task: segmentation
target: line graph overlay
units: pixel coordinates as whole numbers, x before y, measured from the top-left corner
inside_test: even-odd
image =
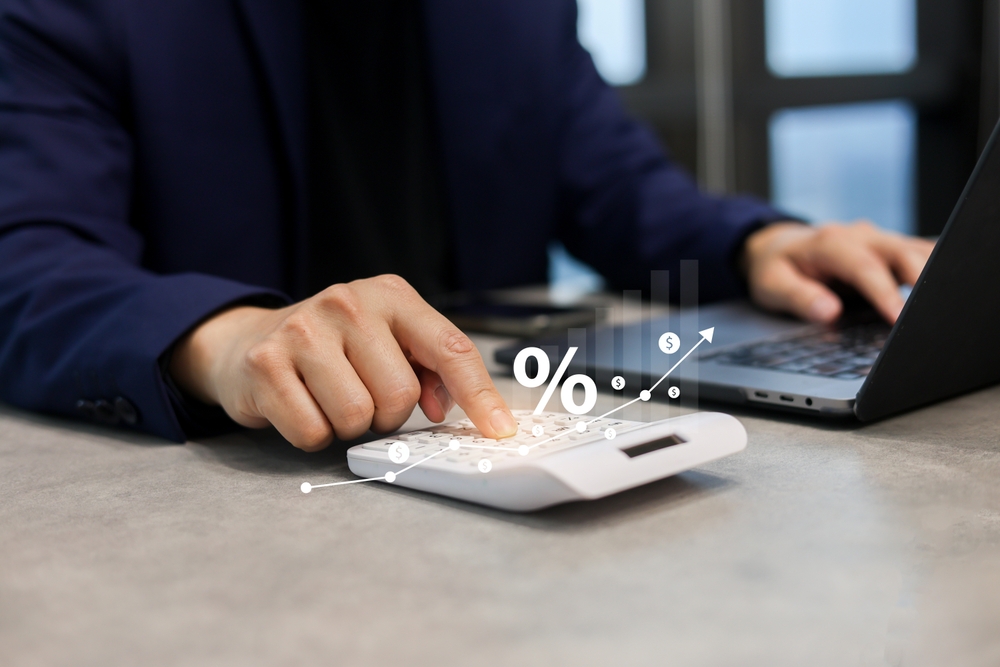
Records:
[[[394,482],[397,476],[443,453],[464,448],[468,449],[497,450],[516,452],[525,457],[531,450],[559,439],[574,432],[581,433],[587,430],[578,428],[553,435],[529,446],[523,444],[517,447],[494,445],[479,445],[467,444],[452,439],[447,446],[412,463],[397,472],[390,471],[382,476],[315,485],[305,482],[300,486],[302,493],[310,493],[312,489],[339,486],[374,481]],[[715,327],[699,331],[701,338],[647,390],[642,390],[639,396],[611,410],[580,424],[590,426],[638,402],[650,400],[652,392],[706,340],[711,344],[713,340]],[[532,414],[539,414],[543,409],[569,364],[577,348],[571,348],[556,371],[536,409]],[[609,427],[605,435],[609,440],[615,437],[614,429]]]
[[[441,454],[450,450],[450,447],[446,447],[426,456],[419,460],[409,465],[397,472],[387,472],[384,476],[366,478],[330,483],[314,485],[307,482],[303,483],[300,488],[303,493],[310,493],[313,489],[346,485],[374,481],[382,481],[393,482],[396,476]]]
[[[643,390],[638,397],[631,400],[585,423],[589,426],[633,404],[642,400],[649,400],[651,393],[658,386],[686,359],[706,340],[711,344],[714,336],[714,326],[705,330],[699,331],[701,337],[698,342],[694,345],[655,383],[651,386],[649,390]],[[528,449],[532,449],[564,436],[567,433],[561,433],[553,436],[546,440],[534,444]]]
[[[679,360],[655,383],[649,389],[650,392],[654,390],[686,359],[706,340],[711,344],[714,336],[714,327],[698,332],[701,336],[700,340]]]

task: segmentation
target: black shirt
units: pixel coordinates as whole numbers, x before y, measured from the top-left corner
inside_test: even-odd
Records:
[[[419,0],[302,0],[309,71],[310,101],[310,142],[308,286],[311,294],[331,284],[386,273],[403,275],[424,297],[433,297],[453,289],[453,272],[439,156],[437,150],[422,7]]]

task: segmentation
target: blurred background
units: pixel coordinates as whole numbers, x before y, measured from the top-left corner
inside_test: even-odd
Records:
[[[752,193],[809,220],[851,220],[865,216],[884,228],[928,236],[941,231],[1000,112],[1000,0],[579,0],[579,40],[592,54],[600,74],[619,90],[629,110],[653,128],[676,159],[696,175],[703,188],[720,193]],[[555,286],[572,291],[596,288],[601,280],[555,245],[551,250],[551,278]]]

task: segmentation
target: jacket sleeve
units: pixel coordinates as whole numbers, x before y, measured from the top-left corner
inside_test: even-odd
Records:
[[[125,425],[180,442],[186,437],[158,362],[172,344],[203,319],[230,304],[246,301],[264,304],[284,302],[282,295],[263,289],[201,274],[158,275],[140,267],[144,239],[130,224],[132,142],[127,127],[126,63],[114,48],[123,40],[116,32],[116,3],[84,2],[24,2],[5,2],[0,10],[0,399],[28,409]]]
[[[668,269],[671,277],[670,295],[676,299],[679,260],[699,260],[699,291],[703,301],[745,294],[745,287],[735,268],[735,257],[749,233],[770,221],[795,219],[751,197],[717,197],[701,192],[687,172],[673,163],[650,131],[626,113],[616,92],[600,78],[589,54],[577,41],[575,2],[567,2],[569,19],[561,35],[565,108],[561,128],[559,159],[562,216],[558,235],[568,250],[600,271],[614,288],[649,289],[651,269]]]

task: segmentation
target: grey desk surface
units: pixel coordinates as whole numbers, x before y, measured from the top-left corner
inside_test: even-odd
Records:
[[[992,388],[872,426],[836,426],[735,410],[750,434],[747,451],[703,468],[604,500],[564,506],[529,515],[512,515],[373,482],[300,493],[299,483],[350,479],[342,445],[313,456],[297,452],[270,431],[246,432],[183,446],[0,408],[0,665],[278,665],[307,664],[654,665],[1000,665],[1000,388]],[[684,410],[655,402],[637,405],[625,417],[653,420]],[[533,394],[500,377],[498,384],[515,407],[532,407]],[[615,398],[604,393],[598,408],[613,405]]]

